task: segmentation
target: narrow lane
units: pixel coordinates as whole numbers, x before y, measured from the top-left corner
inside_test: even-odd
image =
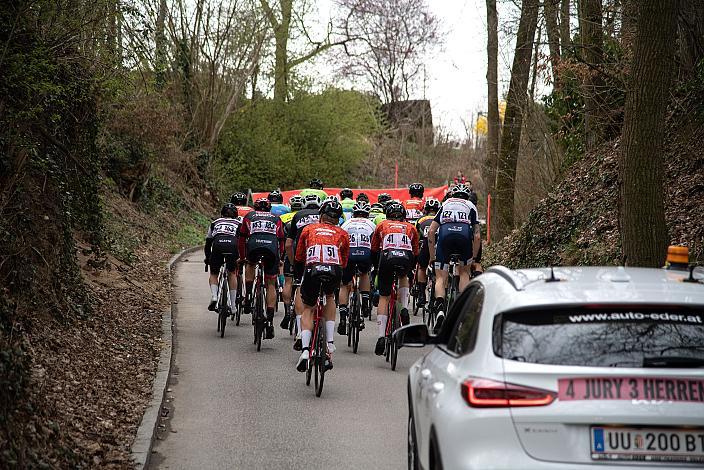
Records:
[[[223,340],[216,333],[216,316],[206,310],[209,294],[202,261],[196,254],[177,266],[175,278],[176,318],[174,361],[170,383],[171,411],[170,427],[156,444],[151,467],[165,469],[227,468],[242,469],[400,469],[406,467],[406,391],[407,369],[423,350],[403,348],[400,352],[397,372],[392,372],[388,363],[373,354],[376,324],[367,321],[357,356],[348,349],[345,336],[336,336],[335,368],[326,377],[323,396],[316,399],[313,387],[306,387],[304,376],[293,367],[299,353],[292,350],[292,338],[277,326],[282,314],[277,314],[276,339],[264,341],[260,353],[252,343],[251,317],[245,315],[239,327],[229,323]]]

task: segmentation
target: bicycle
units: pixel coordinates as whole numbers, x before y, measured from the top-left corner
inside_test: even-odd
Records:
[[[296,293],[299,286],[301,282],[294,280],[292,284],[291,293],[291,299],[289,307],[289,311],[290,319],[288,328],[290,336],[296,336],[298,333],[298,327],[296,319],[295,306]]]
[[[360,328],[360,323],[365,321],[361,311],[361,297],[359,291],[359,278],[360,272],[357,271],[353,279],[352,291],[350,296],[349,305],[348,323],[347,328],[348,347],[351,346],[354,354],[358,352]]]
[[[231,312],[229,306],[229,291],[228,272],[225,264],[223,264],[220,269],[218,276],[218,293],[216,309],[215,310],[218,315],[218,319],[217,332],[219,332],[221,338],[223,338],[228,316],[229,316]],[[206,265],[205,270],[208,271],[208,266]],[[228,252],[223,255],[230,255]]]
[[[390,362],[392,371],[395,371],[397,362],[398,348],[392,333],[401,326],[400,311],[398,303],[397,286],[398,288],[398,276],[399,268],[395,266],[393,273],[392,289],[388,306],[389,311],[388,313],[385,334],[386,345],[385,350],[385,356],[386,362]]]
[[[315,374],[315,389],[316,397],[320,397],[322,393],[324,381],[325,373],[327,369],[327,343],[325,335],[325,326],[324,307],[326,300],[322,285],[314,311],[312,339],[309,351],[308,367],[306,371],[306,385],[309,386],[314,372]],[[322,284],[328,283],[326,279],[321,279]]]
[[[428,326],[429,330],[433,330],[437,313],[434,309],[430,308],[431,303],[434,296],[436,280],[435,276],[435,272],[432,266],[430,264],[427,269],[428,288],[426,305],[424,306],[423,313],[423,320]],[[426,310],[427,312],[427,322],[426,319]]]
[[[242,313],[244,308],[243,304],[245,293],[244,295],[245,284],[243,274],[243,270],[241,265],[239,265],[237,274],[238,280],[238,285],[236,293],[235,307],[232,311],[231,316],[231,320],[235,321],[235,325],[239,326],[241,318]]]
[[[459,255],[451,255],[448,267],[448,278],[444,302],[445,312],[449,311],[449,310],[458,294],[459,288],[459,276],[455,274],[456,269],[459,263]]]
[[[263,261],[263,257],[260,257],[255,267],[254,294],[254,310],[253,314],[254,336],[253,344],[257,345],[257,351],[261,351],[261,343],[266,323],[265,309],[266,301],[266,291],[264,271]]]

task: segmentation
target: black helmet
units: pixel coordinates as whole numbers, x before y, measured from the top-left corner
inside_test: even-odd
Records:
[[[258,211],[266,212],[270,212],[271,208],[271,202],[266,198],[260,198],[255,201],[254,205],[254,209]]]
[[[358,201],[353,207],[353,216],[368,217],[371,210],[371,207],[369,203],[365,201]]]
[[[426,201],[424,206],[424,210],[425,214],[433,213],[437,213],[441,207],[441,203],[435,198],[428,198]]]
[[[299,195],[293,195],[289,200],[289,204],[292,211],[297,211],[302,209],[304,204],[304,199]]]
[[[340,191],[340,198],[343,199],[352,199],[354,195],[352,190],[349,188],[345,188]]]
[[[450,197],[458,198],[466,200],[469,200],[470,195],[471,191],[465,184],[460,183],[455,186],[452,190],[452,196]]]
[[[477,193],[470,189],[469,200],[471,202],[476,206],[478,203],[478,198]]]
[[[368,196],[364,193],[359,193],[356,199],[358,201],[364,201],[368,203],[370,203],[370,200]]]
[[[422,198],[424,193],[424,187],[422,184],[418,183],[414,183],[409,186],[409,193],[411,197],[417,197]]]
[[[321,216],[325,215],[330,217],[336,220],[339,220],[343,213],[343,209],[340,203],[336,199],[328,198],[323,203],[320,208],[319,212]]]
[[[221,217],[232,218],[233,218],[237,217],[238,213],[238,211],[236,205],[232,203],[227,203],[222,207],[221,212]]]
[[[392,202],[387,205],[385,210],[386,218],[392,220],[406,220],[406,211],[404,207],[401,203],[397,202]]]
[[[237,206],[243,206],[247,204],[247,195],[241,192],[237,192],[233,194],[232,195],[230,201],[233,204]]]
[[[383,204],[391,200],[392,200],[392,198],[390,194],[386,193],[380,193],[378,197],[378,202],[382,204]]]
[[[272,203],[282,204],[283,202],[283,195],[277,190],[273,190],[268,194],[267,199]]]
[[[323,182],[318,178],[313,178],[309,183],[309,188],[316,189],[323,189]]]
[[[310,194],[304,197],[304,208],[309,209],[318,209],[320,206],[320,197],[315,194]]]

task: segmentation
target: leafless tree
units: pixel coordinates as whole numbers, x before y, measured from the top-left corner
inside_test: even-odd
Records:
[[[417,80],[422,76],[424,60],[429,52],[442,41],[436,17],[430,12],[426,0],[337,0],[343,12],[344,22],[342,26],[345,36],[353,40],[345,44],[344,53],[338,56],[341,65],[340,71],[348,77],[357,77],[366,80],[374,92],[387,104],[408,99]]]

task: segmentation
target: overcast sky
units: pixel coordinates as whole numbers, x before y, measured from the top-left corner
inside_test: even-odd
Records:
[[[485,0],[427,0],[431,10],[438,18],[441,29],[446,34],[443,48],[427,60],[427,77],[425,95],[431,102],[434,122],[457,137],[464,137],[465,133],[464,121],[470,124],[473,114],[486,109],[487,86],[486,81],[486,19]],[[501,35],[499,57],[499,91],[500,97],[507,87],[510,67],[511,45],[505,42],[508,38]],[[317,0],[320,14],[320,21],[323,25],[333,9],[332,0]],[[318,61],[315,68],[321,72],[320,76],[330,84],[333,80],[333,75],[327,66]],[[498,2],[500,28],[512,6],[503,2]],[[414,99],[423,98],[423,90],[421,85]]]

